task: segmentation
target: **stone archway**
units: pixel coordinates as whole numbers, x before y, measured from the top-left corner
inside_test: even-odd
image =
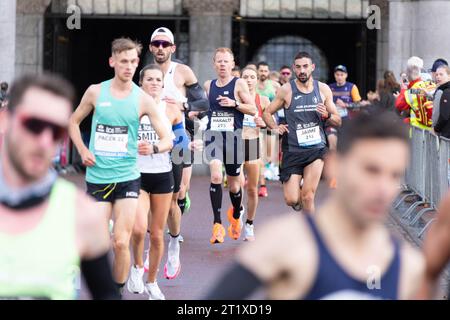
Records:
[[[312,42],[304,37],[289,35],[285,35],[270,39],[257,50],[252,60],[255,62],[263,61],[267,62],[272,70],[278,70],[283,65],[287,65],[291,66],[293,62],[293,59],[299,51],[305,51],[311,54],[314,60],[316,67],[314,74],[314,78],[327,83],[329,70],[328,60],[322,50]]]

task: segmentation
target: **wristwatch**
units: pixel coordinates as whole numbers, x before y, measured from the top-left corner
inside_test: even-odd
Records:
[[[183,104],[183,108],[184,110],[182,111],[187,111],[189,108],[189,104],[187,102],[183,102],[182,106]]]
[[[159,153],[159,149],[157,145],[155,144],[153,144],[153,153],[155,154]]]
[[[235,100],[235,108],[239,108],[240,104],[239,101]]]

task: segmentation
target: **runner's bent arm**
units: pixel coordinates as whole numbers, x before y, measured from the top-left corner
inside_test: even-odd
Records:
[[[289,86],[285,86],[285,85],[279,89],[277,93],[275,98],[263,112],[263,119],[267,126],[272,130],[277,129],[277,125],[272,116],[274,114],[279,110],[283,108],[285,104],[285,99],[288,88],[290,88],[290,83]]]
[[[204,90],[198,83],[197,79],[191,68],[185,65],[180,65],[182,71],[184,76],[186,91],[186,95],[188,100],[187,105],[188,103],[188,111],[199,111],[201,112],[208,111],[210,106],[209,104],[209,100],[206,95]]]
[[[108,253],[110,249],[110,238],[108,230],[108,221],[107,216],[99,215],[96,206],[90,198],[82,192],[78,192],[77,197],[77,208],[76,240],[78,245],[81,262],[81,270],[84,277],[89,288],[93,299],[98,300],[116,300],[120,299],[120,295],[114,282],[110,263],[108,257]]]
[[[96,92],[99,85],[91,85],[86,91],[79,105],[70,118],[69,123],[69,133],[70,137],[81,156],[83,161],[83,165],[92,166],[95,164],[95,157],[90,153],[88,148],[83,143],[79,126],[82,121],[91,113],[94,108],[95,103],[97,94]]]
[[[426,260],[426,267],[425,278],[422,284],[421,290],[419,298],[426,299],[432,299],[436,288],[439,277],[450,259],[450,193],[441,203],[439,207],[437,220],[431,225],[424,242],[424,253]]]
[[[341,126],[342,122],[342,120],[333,101],[333,95],[331,89],[325,84],[324,84],[320,86],[321,90],[320,91],[325,94],[324,104],[326,108],[326,111],[330,114],[330,118],[328,118],[327,123],[333,126],[337,126],[337,127]]]
[[[150,118],[152,125],[160,139],[159,143],[157,145],[160,153],[166,152],[172,150],[173,144],[170,133],[167,129],[163,124],[163,122],[162,115],[158,112],[156,104],[153,98],[147,94],[143,94],[141,99],[141,111],[139,117],[145,114]]]
[[[238,79],[236,83],[237,88],[238,92],[238,97],[242,103],[241,103],[237,109],[241,112],[245,114],[248,114],[253,116],[257,114],[257,109],[250,95],[248,86],[246,82],[242,79]]]

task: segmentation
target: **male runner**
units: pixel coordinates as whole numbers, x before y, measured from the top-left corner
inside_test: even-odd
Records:
[[[341,126],[341,119],[333,102],[332,92],[327,85],[313,79],[312,74],[316,68],[311,56],[307,52],[300,52],[295,56],[293,68],[296,78],[283,86],[278,92],[276,97],[263,114],[263,119],[270,128],[282,135],[287,134],[282,140],[282,148],[283,152],[280,175],[280,179],[283,184],[284,195],[286,203],[297,211],[303,208],[310,212],[314,212],[314,201],[315,195],[323,169],[323,160],[327,150],[324,128],[325,123]],[[281,124],[277,126],[272,117],[273,114],[284,107],[287,125]],[[303,178],[303,188],[299,187]]]
[[[343,122],[351,118],[355,114],[354,107],[360,105],[362,106],[366,103],[360,103],[362,99],[359,93],[358,87],[354,84],[347,81],[348,76],[348,72],[346,67],[342,65],[337,65],[334,70],[335,83],[331,83],[329,86],[333,93],[333,100],[335,104]],[[334,152],[336,150],[337,140],[337,128],[330,125],[325,127],[330,151]],[[329,188],[336,188],[337,184],[336,178],[331,176],[329,179]]]
[[[278,145],[275,137],[273,137],[271,131],[269,130],[263,139],[265,149],[263,161],[265,162],[265,168],[264,173],[267,177],[269,179],[277,180],[279,175],[278,158]],[[280,88],[280,84],[270,79],[270,72],[269,65],[263,61],[257,64],[258,83],[256,93],[260,95],[269,98],[270,102],[274,100],[278,89]],[[277,124],[279,124],[279,118],[284,118],[283,110],[279,110],[276,115]],[[268,196],[267,188],[265,188],[264,196]]]
[[[211,178],[210,195],[214,218],[212,237],[209,241],[213,244],[224,242],[225,231],[221,219],[222,195],[222,183],[223,179],[222,164],[224,164],[228,181],[231,202],[233,207],[228,213],[228,219],[230,223],[228,230],[229,236],[235,240],[239,239],[242,227],[241,223],[242,207],[242,193],[240,179],[241,166],[243,162],[242,149],[243,151],[242,132],[244,114],[257,115],[257,109],[249,93],[248,85],[244,80],[232,76],[232,69],[234,65],[234,56],[230,48],[217,48],[213,60],[218,79],[205,81],[205,88],[208,94],[210,105],[210,109],[208,113],[209,122],[205,138],[206,155],[210,165]]]
[[[0,111],[0,130],[4,137],[4,142],[0,151],[0,299],[52,299],[65,300],[77,298],[75,281],[80,267],[89,288],[94,299],[120,299],[119,294],[113,280],[107,255],[110,247],[107,220],[97,210],[92,200],[70,183],[58,177],[56,172],[51,169],[52,160],[59,144],[67,134],[67,128],[72,107],[74,92],[72,86],[62,78],[51,75],[28,76],[20,77],[11,87],[9,107]]]
[[[338,142],[337,155],[333,155],[331,164],[336,170],[340,186],[314,215],[286,215],[278,217],[259,231],[257,240],[248,244],[237,253],[236,263],[210,292],[207,298],[225,300],[244,299],[261,286],[270,299],[413,299],[417,291],[424,273],[424,259],[417,249],[391,235],[385,224],[392,203],[398,192],[398,186],[406,169],[409,153],[408,129],[392,114],[377,115],[360,115],[341,130]]]
[[[182,111],[196,115],[201,111],[207,111],[209,108],[209,102],[202,87],[198,84],[198,80],[190,67],[186,65],[172,61],[171,59],[176,50],[173,33],[168,28],[160,27],[153,32],[149,48],[154,57],[155,63],[159,65],[164,73],[164,85],[162,99],[169,103],[178,104]],[[180,268],[179,254],[180,250],[179,246],[181,226],[181,217],[185,210],[190,208],[190,201],[187,193],[189,189],[192,172],[192,154],[188,152],[180,157],[172,158],[172,169],[174,173],[175,183],[170,213],[168,217],[168,225],[171,238],[168,248],[168,259],[165,267],[167,277],[171,279],[175,278]],[[189,117],[184,117],[184,123],[192,139],[194,135],[194,121]]]
[[[139,119],[146,114],[150,119],[153,127],[160,138],[159,143],[152,146],[150,153],[166,152],[172,148],[171,135],[164,125],[161,114],[153,98],[142,91],[132,80],[139,62],[142,45],[126,38],[120,38],[113,41],[112,46],[112,55],[109,59],[109,63],[115,74],[113,79],[89,87],[85,93],[78,107],[71,117],[69,128],[70,135],[82,159],[83,163],[87,167],[86,178],[88,193],[97,200],[97,212],[104,214],[104,219],[109,219],[114,211],[113,247],[115,255],[114,259],[113,274],[118,287],[122,290],[127,280],[130,267],[130,256],[129,245],[136,214],[140,187],[140,173],[137,164]],[[78,124],[94,109],[89,150],[83,143]],[[146,148],[146,143],[139,143],[139,149]]]

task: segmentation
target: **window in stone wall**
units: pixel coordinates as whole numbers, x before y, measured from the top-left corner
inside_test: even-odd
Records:
[[[369,4],[369,0],[240,0],[240,15],[244,17],[263,18],[291,18],[314,19],[361,19],[367,17],[367,8]]]
[[[312,55],[316,66],[314,74],[314,78],[326,83],[328,79],[328,64],[327,59],[322,50],[309,40],[298,36],[283,36],[270,39],[267,43],[260,47],[253,58],[250,60],[257,62],[264,61],[268,63],[271,70],[278,70],[283,65],[293,65],[293,59],[299,51],[305,51]]]
[[[58,0],[53,0],[51,4],[51,13],[65,14],[67,10],[68,5],[76,5],[80,7],[82,13],[86,15],[96,14],[100,15],[182,15],[183,9],[181,0],[101,0],[70,0],[66,1]]]

